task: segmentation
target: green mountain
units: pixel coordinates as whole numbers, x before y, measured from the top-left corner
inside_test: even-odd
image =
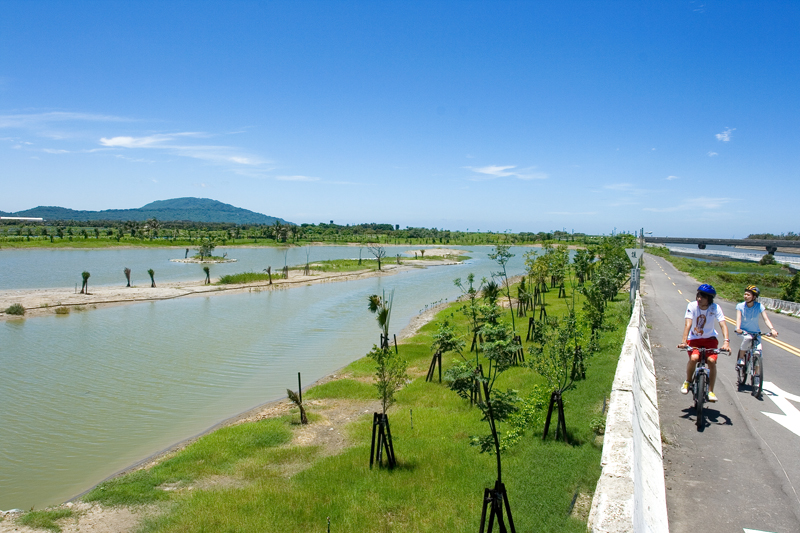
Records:
[[[82,221],[107,220],[114,221],[143,221],[154,218],[160,221],[182,221],[272,225],[277,221],[283,224],[294,224],[283,219],[258,213],[210,199],[186,197],[173,199],[156,201],[137,209],[125,209],[94,211],[84,211],[52,206],[41,206],[13,213],[4,213],[0,212],[0,216],[39,217],[49,221],[63,220]]]

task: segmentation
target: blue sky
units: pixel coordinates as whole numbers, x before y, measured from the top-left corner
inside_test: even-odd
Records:
[[[154,200],[187,196],[206,197],[295,222],[375,222],[454,229],[532,231],[563,229],[599,234],[644,228],[656,235],[742,237],[750,233],[800,231],[800,2],[673,1],[451,2],[146,2],[0,1],[0,211],[17,211],[44,204],[91,210],[139,207]]]

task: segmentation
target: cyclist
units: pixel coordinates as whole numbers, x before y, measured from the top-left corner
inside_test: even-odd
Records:
[[[714,328],[713,320],[718,321],[724,336],[723,351],[729,351],[729,344],[728,331],[724,315],[719,305],[713,302],[716,292],[712,285],[703,284],[698,287],[695,301],[688,304],[685,314],[685,325],[682,343],[677,346],[684,349],[688,347],[699,348],[716,349],[718,345],[717,333]],[[699,350],[695,349],[689,352],[689,359],[686,371],[686,379],[681,388],[681,394],[687,394],[696,366],[700,359]],[[715,383],[717,354],[709,354],[706,358],[710,373],[708,398],[710,402],[717,402],[717,397],[713,391]]]
[[[744,292],[744,301],[736,305],[737,318],[736,321],[736,333],[740,334],[745,333],[738,355],[737,365],[744,365],[744,358],[745,352],[751,349],[753,345],[753,337],[747,333],[760,332],[759,316],[763,317],[764,321],[769,328],[772,336],[777,336],[778,332],[774,328],[766,312],[765,306],[756,300],[760,295],[759,289],[754,285],[749,285]]]

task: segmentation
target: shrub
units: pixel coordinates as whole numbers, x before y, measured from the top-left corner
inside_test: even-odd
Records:
[[[63,306],[55,308],[55,313],[61,315],[65,315],[70,313],[70,309],[68,307]]]
[[[774,255],[770,253],[763,255],[759,263],[761,265],[766,265],[775,264],[776,262]]]
[[[800,301],[800,272],[797,272],[791,279],[783,288],[783,290],[780,299],[787,301],[795,302]]]
[[[25,309],[21,304],[17,303],[13,304],[6,309],[5,308],[5,312],[6,314],[15,315],[20,315],[20,316],[25,314]]]

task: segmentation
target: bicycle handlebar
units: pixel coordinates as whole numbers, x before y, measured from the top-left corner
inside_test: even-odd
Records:
[[[734,330],[735,333],[739,336],[749,335],[752,336],[772,337],[776,336],[774,335],[770,332],[767,332],[769,333],[758,331],[760,332],[750,332],[743,330],[741,330],[741,332]]]

